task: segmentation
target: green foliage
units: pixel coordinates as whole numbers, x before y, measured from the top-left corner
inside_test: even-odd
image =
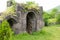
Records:
[[[49,25],[60,24],[60,11],[59,13],[58,9],[55,8],[51,10],[52,11],[48,13],[44,12],[43,16],[45,24],[45,25]]]
[[[60,24],[60,13],[56,15],[57,23]]]
[[[56,15],[58,10],[54,8],[55,9],[52,9],[50,13],[51,17],[51,18],[55,18],[55,14]]]
[[[15,0],[10,0],[8,1],[12,1],[12,6],[8,7],[6,11],[2,12],[1,17],[0,15],[0,20],[4,20],[5,17],[10,15],[15,16],[16,16],[15,13],[15,8],[16,4]]]
[[[56,19],[56,23],[55,21],[56,24],[60,24],[60,13],[58,9],[55,8],[53,9],[52,10],[50,13],[52,19]]]
[[[5,19],[2,23],[1,25],[0,23],[0,40],[9,40],[12,34],[11,28],[10,27],[7,21]]]
[[[9,6],[5,12],[5,14],[7,14],[11,15],[15,14],[15,5],[12,5],[10,8]]]
[[[9,40],[60,40],[60,25],[52,25],[54,26],[44,27],[41,31],[35,32],[31,35],[30,35],[26,33],[19,34],[15,36],[14,36]]]
[[[2,13],[0,17],[0,20],[4,20],[5,17],[11,15],[12,16],[16,16],[15,11],[15,5],[11,5],[13,6],[7,8],[7,10]]]
[[[53,19],[48,19],[48,25],[55,25],[57,21],[57,19],[55,18],[51,18]]]
[[[34,2],[27,2],[25,6],[27,9],[31,9],[34,8],[39,9],[38,4],[37,4]]]
[[[23,3],[19,5],[21,6],[25,9],[22,11],[28,11],[30,9],[36,9],[37,12],[39,9],[38,3],[37,5],[35,2],[26,2],[26,4]]]
[[[5,17],[10,15],[14,16],[18,16],[15,14],[15,10],[16,2],[13,0],[9,0],[12,1],[13,5],[7,8],[7,10],[3,12],[1,16],[0,15],[0,20],[4,20]],[[22,4],[22,5],[25,9],[21,11],[27,11],[29,9],[33,9],[31,8],[36,9],[36,11],[39,10],[38,4],[37,4],[33,2],[27,2],[26,4]]]
[[[43,12],[43,17],[45,24],[45,26],[48,26],[48,19],[52,18],[51,17],[50,14],[46,13],[48,12]]]

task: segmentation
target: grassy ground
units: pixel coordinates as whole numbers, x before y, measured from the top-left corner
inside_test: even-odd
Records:
[[[56,25],[54,26],[44,27],[41,31],[33,33],[34,34],[30,35],[26,33],[20,34],[12,37],[10,40],[60,40],[60,25]]]

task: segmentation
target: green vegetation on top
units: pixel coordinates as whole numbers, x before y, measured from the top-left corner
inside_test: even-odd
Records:
[[[14,0],[9,0],[12,1],[12,6],[8,7],[7,8],[4,12],[3,11],[0,17],[0,20],[4,20],[5,17],[10,15],[15,16],[16,16],[15,13],[15,8],[16,4]]]
[[[21,6],[25,9],[20,11],[25,11],[25,12],[29,10],[30,9],[35,9],[38,13],[40,9],[39,8],[38,4],[34,2],[27,2],[25,3],[21,3],[20,6]]]
[[[25,8],[29,9],[36,8],[34,9],[39,9],[38,4],[37,4],[34,2],[27,2],[25,6]]]
[[[9,0],[12,1],[13,4],[11,5],[13,6],[7,7],[7,10],[3,12],[2,13],[0,17],[0,20],[2,20],[7,16],[11,15],[14,16],[18,16],[16,15],[15,15],[15,11],[16,7],[15,9],[16,3],[14,0]],[[21,11],[27,11],[29,9],[33,9],[31,8],[36,9],[36,12],[39,8],[38,5],[36,3],[32,2],[27,2],[26,4],[22,3],[24,4],[20,4],[23,8],[24,6],[24,10]]]
[[[16,16],[15,13],[15,6],[14,8],[15,5],[12,6],[7,8],[7,10],[3,12],[2,13],[0,17],[0,20],[3,20],[6,16],[13,15],[11,16]]]

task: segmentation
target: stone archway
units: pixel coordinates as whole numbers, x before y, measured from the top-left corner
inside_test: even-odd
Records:
[[[29,12],[27,15],[26,20],[27,26],[26,27],[26,31],[31,34],[32,32],[36,31],[37,27],[37,20],[35,14],[33,12]]]
[[[14,23],[15,25],[16,21],[12,18],[11,18],[7,20],[10,26],[12,27]]]

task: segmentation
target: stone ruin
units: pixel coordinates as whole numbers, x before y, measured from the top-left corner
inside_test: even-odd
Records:
[[[38,8],[41,10],[37,11],[35,10],[37,9],[30,9],[25,12],[26,11],[21,11],[25,9],[24,8],[18,4],[16,4],[15,11],[15,12],[17,16],[12,16],[10,15],[4,18],[7,19],[8,22],[12,29],[15,33],[16,34],[24,32],[32,33],[33,32],[41,30],[43,28],[44,24],[42,16],[43,12],[43,8],[42,7]],[[7,5],[8,7],[12,5],[12,2],[10,1],[6,2],[9,4]]]

